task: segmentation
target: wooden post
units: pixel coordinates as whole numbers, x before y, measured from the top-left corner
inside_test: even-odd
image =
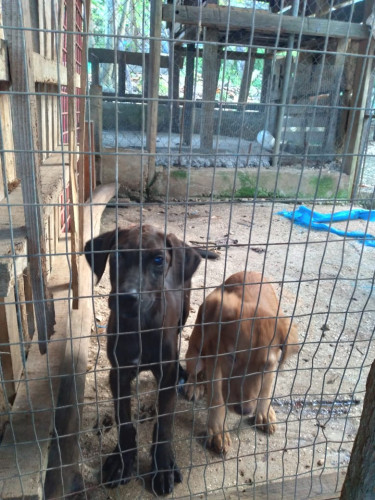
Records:
[[[30,272],[29,267],[25,269],[23,276],[24,280],[24,289],[26,305],[27,317],[28,328],[28,332],[30,339],[33,339],[34,334],[35,330],[35,326],[34,307],[32,301],[32,287],[30,277]],[[56,206],[55,208],[57,211],[58,209]]]
[[[330,104],[332,107],[330,114],[328,123],[326,127],[326,132],[324,135],[324,143],[322,149],[323,153],[330,153],[333,157],[335,154],[338,123],[339,111],[338,107],[340,95],[342,77],[344,70],[345,57],[344,53],[347,52],[349,40],[345,39],[338,39],[336,46],[336,54],[334,66],[335,70],[335,77],[336,87],[330,96]]]
[[[174,57],[169,57],[169,82],[168,80],[169,87],[169,98],[172,99],[172,133],[180,133],[180,115],[179,96],[180,74],[180,68],[183,57],[180,50],[176,46],[174,49]],[[172,45],[175,41],[170,41],[170,55],[172,52]]]
[[[341,500],[358,500],[374,498],[375,491],[374,487],[375,469],[374,451],[375,449],[375,400],[374,396],[375,392],[375,361],[373,361],[368,377],[366,387],[366,391],[360,423],[358,431],[353,447],[347,473],[340,497]]]
[[[205,42],[203,50],[203,96],[202,105],[201,128],[200,136],[201,140],[201,149],[205,151],[211,151],[213,147],[214,123],[214,117],[215,99],[218,80],[218,48],[217,43],[219,34],[217,30],[212,28],[206,28],[205,38]]]
[[[255,61],[255,57],[252,56],[252,52],[250,48],[248,51],[248,56],[245,62],[243,74],[242,76],[240,90],[238,100],[239,108],[245,109],[247,102],[250,88]]]
[[[67,2],[67,73],[68,113],[68,137],[69,159],[69,175],[72,209],[70,212],[71,254],[73,305],[74,310],[78,308],[79,292],[78,275],[79,271],[78,266],[78,257],[79,247],[78,243],[79,231],[78,198],[77,173],[77,141],[76,100],[75,96],[76,92],[75,82],[76,66],[75,41],[76,37],[73,33],[76,29],[76,6],[74,1]]]
[[[0,178],[5,184],[0,185],[5,187],[0,192],[0,201],[5,195],[6,184],[16,179],[16,172],[14,152],[12,119],[11,104],[11,99],[9,94],[5,93],[0,95],[0,118],[2,137],[2,146],[4,150],[3,155],[5,165],[1,166],[1,158],[0,161],[0,165],[1,169]],[[8,55],[7,46],[4,40],[3,28],[0,28],[0,55],[2,56],[2,60],[0,82],[0,91],[8,92],[11,84],[8,63]],[[3,25],[2,12],[0,9],[0,25]],[[3,168],[5,175],[3,179]]]
[[[90,116],[91,120],[94,124],[94,134],[95,152],[96,150],[95,158],[96,180],[98,184],[102,184],[102,170],[101,159],[102,143],[103,115],[102,106],[103,102],[102,93],[102,87],[99,85],[91,85],[90,90]]]
[[[280,147],[284,117],[286,105],[291,96],[289,95],[290,91],[289,81],[291,72],[293,55],[292,54],[292,50],[294,47],[295,36],[291,33],[288,38],[288,51],[286,55],[284,73],[284,78],[280,101],[280,105],[277,111],[274,153],[273,162],[274,166],[278,164],[280,160],[279,156],[280,152]],[[293,0],[292,16],[297,18],[298,14],[299,0]]]
[[[21,376],[23,368],[22,356],[21,354],[19,333],[16,310],[14,289],[11,289],[7,297],[0,297],[0,336],[1,352],[0,357],[2,369],[2,373],[4,380],[5,396],[8,401],[12,401],[16,393],[17,383]]]
[[[126,88],[126,66],[125,55],[122,54],[118,65],[118,93],[117,91],[118,96],[124,97],[125,96]]]
[[[147,127],[147,133],[146,146],[149,153],[149,157],[147,179],[147,185],[154,179],[155,171],[156,138],[157,136],[158,110],[159,85],[160,73],[161,37],[162,11],[162,0],[155,0],[151,2],[150,36],[150,51],[148,59],[148,65],[149,69],[148,76],[148,88]]]
[[[193,130],[193,111],[194,107],[193,100],[194,80],[195,70],[195,65],[196,51],[195,44],[187,44],[186,63],[185,88],[184,102],[183,121],[183,144],[189,146],[191,145]]]
[[[344,148],[343,168],[343,172],[351,176],[351,180],[353,180],[358,159],[360,141],[365,113],[363,107],[365,105],[369,88],[369,84],[371,73],[372,63],[372,59],[366,56],[368,46],[368,42],[364,41],[359,43],[359,53],[364,57],[358,57],[357,60],[354,80],[353,85],[353,95],[351,105],[357,109],[352,109],[349,114],[346,141]],[[370,41],[370,49],[374,47],[374,41]],[[368,50],[368,54],[372,53]]]
[[[100,84],[99,73],[99,62],[95,61],[93,61],[91,62],[92,68],[92,85],[98,85]]]
[[[80,157],[78,167],[78,199],[80,204],[79,209],[79,240],[78,244],[80,251],[83,251],[84,246],[83,235],[84,215],[83,204],[86,200],[86,172],[85,163],[87,160],[87,155],[85,155],[88,145],[88,141],[86,142],[87,133],[89,133],[86,128],[86,96],[88,92],[87,79],[88,51],[88,35],[90,22],[91,0],[86,0],[84,6],[85,10],[84,21],[84,25],[82,28],[82,62],[80,79],[81,93],[84,97],[80,97],[80,130],[79,145]],[[94,163],[94,157],[91,155],[88,159],[89,163]]]
[[[357,109],[352,109],[349,114],[347,131],[344,149],[344,155],[342,169],[344,173],[350,175],[350,185],[351,195],[353,195],[352,189],[353,189],[357,171],[360,161],[359,155],[360,153],[361,138],[365,120],[365,109],[373,65],[373,59],[375,44],[374,38],[360,41],[358,48],[358,54],[361,55],[357,59],[355,74],[353,85],[353,96],[351,106]],[[364,22],[373,10],[373,0],[365,0]]]
[[[37,119],[34,77],[32,63],[32,39],[30,31],[19,29],[6,29],[12,78],[12,88],[14,92],[12,101],[14,146],[16,151],[16,161],[18,176],[22,179],[21,183],[28,243],[28,248],[33,296],[38,329],[39,349],[41,353],[45,354],[47,339],[52,335],[55,322],[54,315],[54,308],[50,293],[47,287],[46,249],[41,201],[41,187],[38,157],[36,153],[37,145]],[[24,26],[31,26],[29,1],[24,0],[20,2],[3,2],[3,18],[5,26],[20,28]]]

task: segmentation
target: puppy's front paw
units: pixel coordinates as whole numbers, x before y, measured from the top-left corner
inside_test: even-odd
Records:
[[[208,435],[206,443],[207,447],[216,453],[222,455],[226,455],[228,451],[231,446],[231,440],[230,435],[225,426],[221,425],[222,426],[216,426],[208,427]]]
[[[102,473],[102,478],[103,482],[107,488],[115,488],[121,484],[125,484],[130,481],[133,471],[134,461],[136,453],[133,450],[128,452],[120,453],[118,447],[116,447],[112,454],[108,456],[103,466]]]
[[[256,414],[255,423],[257,428],[268,434],[273,434],[276,429],[276,415],[274,410],[272,406],[269,406],[269,408],[261,409],[257,409]]]
[[[197,401],[203,397],[205,390],[205,385],[202,381],[202,376],[199,374],[196,380],[193,375],[189,375],[188,379],[184,386],[184,390],[185,396],[188,401]]]
[[[153,459],[152,491],[158,496],[168,494],[172,492],[174,488],[174,483],[182,483],[182,475],[175,461],[173,453],[169,445],[157,445],[157,448],[153,447],[152,451]]]

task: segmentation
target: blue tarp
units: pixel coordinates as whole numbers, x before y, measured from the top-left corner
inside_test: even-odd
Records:
[[[314,229],[328,231],[337,235],[356,239],[361,243],[367,246],[375,247],[375,236],[370,234],[357,231],[348,232],[334,228],[330,225],[324,224],[324,222],[331,223],[341,221],[362,219],[364,220],[375,221],[375,211],[359,209],[346,210],[334,213],[324,214],[314,211],[304,206],[300,206],[297,210],[291,211],[281,210],[278,214],[288,218],[294,223],[306,227],[310,227]]]

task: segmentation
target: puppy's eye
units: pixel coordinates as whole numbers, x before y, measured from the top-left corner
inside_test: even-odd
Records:
[[[157,256],[155,257],[154,258],[154,264],[158,266],[159,266],[163,265],[164,261],[164,260],[163,256]]]

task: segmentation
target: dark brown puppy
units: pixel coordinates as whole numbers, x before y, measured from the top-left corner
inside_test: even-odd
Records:
[[[103,274],[109,255],[111,290],[109,300],[110,314],[107,331],[107,354],[111,364],[110,384],[115,406],[115,414],[118,427],[118,445],[103,465],[103,480],[110,488],[128,482],[131,476],[137,447],[136,440],[136,431],[131,421],[131,382],[141,370],[151,370],[158,382],[158,418],[153,431],[152,462],[153,469],[152,488],[158,495],[172,492],[175,482],[181,482],[182,476],[176,464],[171,444],[178,375],[178,354],[177,343],[179,331],[186,321],[189,312],[191,279],[199,264],[202,256],[216,259],[216,254],[186,246],[173,234],[165,235],[151,226],[146,226],[108,232],[86,243],[85,255],[99,281]]]
[[[199,399],[203,394],[206,386],[209,409],[208,424],[208,444],[218,453],[226,453],[231,445],[230,437],[225,424],[225,405],[241,414],[255,414],[255,422],[258,428],[270,434],[275,431],[276,416],[271,404],[271,393],[276,370],[287,357],[298,351],[298,336],[296,327],[279,312],[279,302],[272,285],[265,280],[259,272],[240,272],[227,279],[224,284],[213,291],[200,307],[195,326],[190,339],[188,350],[186,354],[188,379],[185,390],[188,399]]]

